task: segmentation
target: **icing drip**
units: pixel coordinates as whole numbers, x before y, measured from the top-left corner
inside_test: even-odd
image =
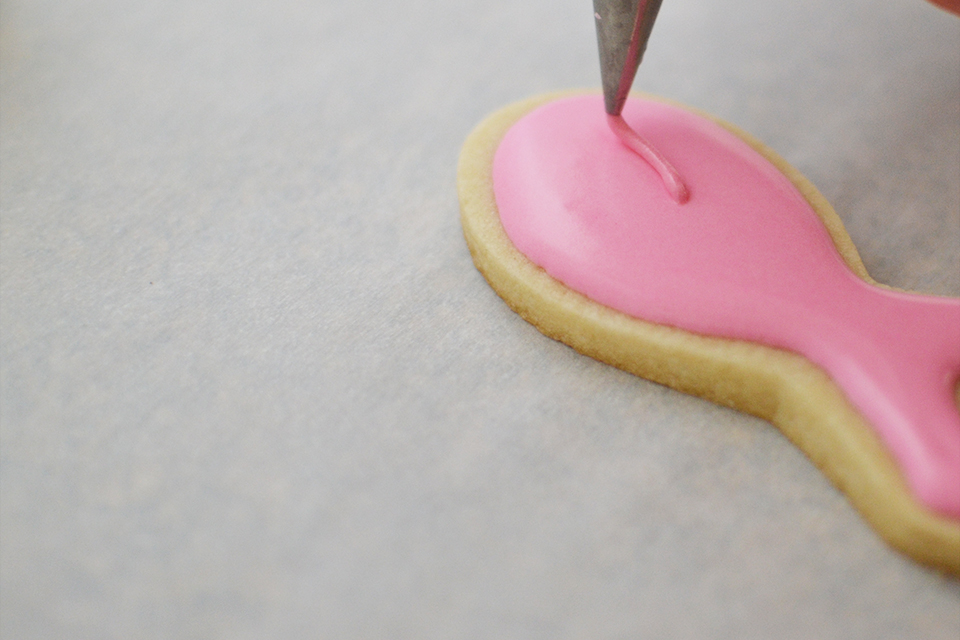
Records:
[[[682,206],[664,192],[661,174],[625,146],[609,129],[600,97],[584,96],[551,102],[524,117],[507,132],[496,153],[493,169],[494,190],[501,221],[514,246],[558,280],[595,301],[636,317],[706,335],[745,340],[799,353],[826,371],[888,447],[917,499],[938,513],[960,519],[960,417],[954,395],[960,371],[960,300],[904,293],[876,287],[857,277],[842,260],[821,221],[790,181],[743,141],[716,124],[681,109],[652,101],[630,100],[623,111],[624,120],[672,162],[695,196]]]
[[[623,143],[649,163],[659,175],[667,191],[678,204],[685,204],[690,198],[689,190],[676,170],[662,154],[626,123],[621,115],[613,115],[607,114],[608,125]]]

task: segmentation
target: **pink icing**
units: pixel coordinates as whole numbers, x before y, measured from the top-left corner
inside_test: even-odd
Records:
[[[960,417],[954,395],[960,371],[960,300],[896,292],[866,283],[846,266],[818,216],[785,176],[740,139],[714,123],[679,108],[652,101],[630,100],[623,111],[625,120],[668,159],[689,186],[690,200],[682,206],[669,196],[655,170],[618,140],[608,127],[600,96],[582,96],[551,102],[524,117],[507,132],[494,158],[493,175],[496,200],[503,226],[516,247],[555,278],[597,302],[636,317],[706,335],[742,339],[800,353],[826,371],[886,443],[917,498],[934,511],[960,519]]]
[[[610,128],[626,146],[645,159],[660,176],[665,188],[674,200],[680,204],[686,203],[689,198],[689,191],[678,172],[662,154],[627,124],[621,115],[613,115],[607,114],[607,121]]]

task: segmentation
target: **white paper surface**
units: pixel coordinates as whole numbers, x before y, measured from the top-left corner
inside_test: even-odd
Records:
[[[600,85],[591,7],[587,0],[346,2],[4,0],[0,7],[0,618],[3,638],[957,638],[960,633],[960,584],[914,564],[887,547],[808,461],[770,425],[632,377],[550,341],[506,308],[473,267],[459,228],[454,169],[462,140],[482,116],[512,101],[546,91]],[[635,86],[713,112],[761,138],[805,173],[837,208],[874,278],[897,287],[960,296],[960,20],[918,0],[782,1],[666,0]]]

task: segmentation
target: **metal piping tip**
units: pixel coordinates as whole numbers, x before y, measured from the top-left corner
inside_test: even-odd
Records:
[[[641,61],[662,0],[594,0],[595,17],[599,48],[606,113],[616,116],[621,113]]]

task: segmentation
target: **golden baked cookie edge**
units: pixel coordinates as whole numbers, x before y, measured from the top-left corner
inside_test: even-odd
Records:
[[[515,311],[549,337],[565,343],[584,354],[644,378],[761,417],[773,423],[823,471],[888,543],[921,563],[960,576],[960,523],[932,512],[913,498],[891,455],[825,372],[797,354],[748,342],[704,336],[634,318],[596,303],[562,284],[526,258],[511,243],[500,222],[493,189],[492,172],[493,159],[500,140],[515,122],[542,104],[584,91],[572,91],[541,95],[506,106],[487,117],[469,135],[460,154],[457,181],[464,235],[475,264],[493,289]],[[737,135],[786,175],[820,216],[844,260],[858,276],[873,283],[839,217],[813,184],[771,149],[735,126],[675,102],[665,101],[710,119]]]

